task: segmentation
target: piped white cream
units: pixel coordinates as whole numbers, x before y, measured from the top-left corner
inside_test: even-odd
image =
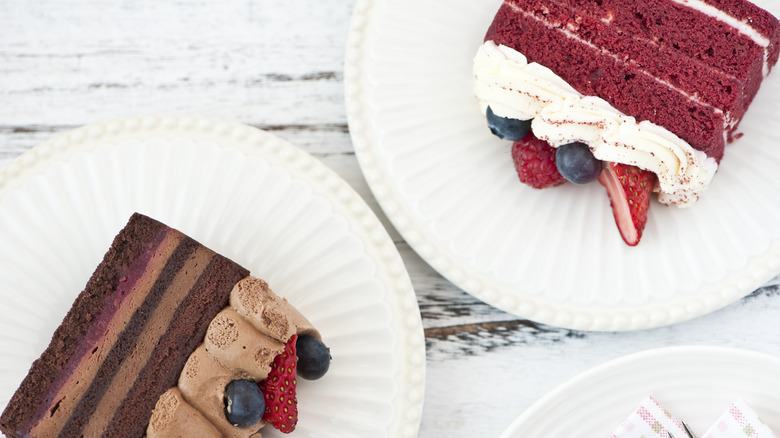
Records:
[[[601,160],[628,164],[652,171],[658,175],[659,202],[685,207],[695,202],[708,185],[717,169],[716,161],[702,152],[694,149],[687,143],[666,129],[646,121],[638,122],[632,117],[625,115],[598,97],[582,95],[549,69],[536,63],[528,63],[524,55],[511,48],[488,41],[479,49],[474,61],[475,92],[480,101],[483,111],[489,106],[499,116],[525,120],[532,119],[533,134],[555,146],[578,141],[588,144],[595,156]]]

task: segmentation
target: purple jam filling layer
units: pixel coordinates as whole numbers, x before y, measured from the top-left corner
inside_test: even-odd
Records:
[[[143,275],[150,261],[160,245],[173,229],[161,227],[144,251],[137,257],[123,270],[118,272],[119,279],[116,290],[105,297],[103,307],[96,316],[97,322],[91,326],[86,335],[69,358],[67,363],[61,370],[51,384],[49,393],[32,416],[30,426],[41,420],[49,410],[55,409],[54,400],[62,388],[74,374],[73,373],[85,357],[94,353],[100,343],[105,337],[111,322],[125,301],[134,293],[136,285],[143,279]]]

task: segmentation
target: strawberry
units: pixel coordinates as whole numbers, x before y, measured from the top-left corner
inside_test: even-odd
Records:
[[[266,408],[262,419],[284,433],[290,433],[295,429],[298,417],[296,391],[296,369],[297,365],[296,346],[297,335],[293,335],[285,345],[283,352],[274,357],[268,377],[257,384],[265,397]]]
[[[512,150],[512,156],[518,176],[520,181],[534,188],[540,189],[559,185],[565,183],[564,179],[558,171],[556,165],[556,150],[546,142],[537,138],[531,133],[524,137],[524,138],[513,143]]]
[[[656,175],[652,172],[633,166],[617,163],[609,163],[602,172],[598,180],[607,190],[617,226],[625,242],[630,246],[636,246],[640,240],[647,221],[647,215],[651,196],[656,180]]]

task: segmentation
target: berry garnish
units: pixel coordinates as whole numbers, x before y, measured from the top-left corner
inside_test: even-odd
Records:
[[[493,134],[500,138],[512,141],[516,141],[522,139],[530,132],[532,120],[520,120],[498,116],[493,113],[492,109],[488,106],[486,114],[488,126]]]
[[[657,178],[654,173],[634,166],[616,163],[608,163],[598,180],[607,190],[617,226],[626,244],[633,246],[638,245],[647,221],[647,217],[651,194]]]
[[[285,345],[283,351],[275,357],[271,365],[271,369],[267,378],[257,384],[265,397],[266,410],[262,418],[283,433],[290,433],[295,429],[298,417],[296,391],[296,364],[297,360],[296,353],[296,344],[297,336],[293,335]]]
[[[326,374],[329,368],[331,357],[329,350],[321,340],[309,335],[303,335],[298,338],[296,345],[298,361],[297,368],[298,375],[307,380],[315,380],[320,378]]]
[[[528,134],[527,136],[513,144],[511,153],[516,170],[520,181],[534,188],[540,189],[564,184],[565,180],[556,168],[556,150],[546,142],[537,138],[532,134]]]
[[[248,427],[258,423],[262,419],[266,406],[264,398],[255,381],[241,379],[243,380],[233,380],[225,387],[225,414],[228,421],[232,424],[239,427]]]
[[[602,162],[594,157],[589,147],[585,143],[576,142],[559,146],[556,151],[556,164],[559,172],[567,180],[576,184],[585,184],[596,180],[601,173],[603,166]]]

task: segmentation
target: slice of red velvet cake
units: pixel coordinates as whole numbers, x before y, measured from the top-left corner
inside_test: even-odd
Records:
[[[655,188],[662,203],[688,206],[696,200],[709,183],[743,116],[780,54],[780,22],[768,12],[744,0],[505,0],[495,17],[474,62],[475,90],[494,132],[505,139],[521,140],[528,131],[558,149],[554,155],[567,155],[559,147],[575,143],[584,144],[609,173],[608,162],[635,167],[655,174]],[[599,169],[587,173],[586,182],[597,179]],[[569,168],[561,171],[571,182],[583,183],[576,177],[568,178]],[[511,121],[531,121],[520,125]]]
[[[148,433],[152,436],[179,436],[191,424],[213,424],[198,436],[220,436],[206,430],[218,430],[226,436],[261,436],[257,432],[264,424],[265,404],[259,386],[267,377],[277,357],[297,334],[324,351],[319,334],[297,310],[273,293],[263,281],[249,277],[246,269],[205,247],[178,231],[140,214],[134,214],[124,229],[119,232],[106,255],[54,334],[48,347],[32,367],[0,417],[0,431],[11,437],[141,437]],[[209,388],[210,400],[218,400],[218,405],[207,405],[207,413],[196,409],[204,390],[194,393],[182,384],[184,365],[193,361],[192,354],[200,350],[221,366],[222,386]],[[244,379],[258,403],[248,407],[226,385],[237,379]],[[199,373],[201,380],[215,379],[208,369]],[[157,413],[156,428],[148,429],[153,410]],[[248,418],[239,410],[255,409]],[[174,401],[177,409],[167,409]],[[224,404],[232,400],[231,410]]]

